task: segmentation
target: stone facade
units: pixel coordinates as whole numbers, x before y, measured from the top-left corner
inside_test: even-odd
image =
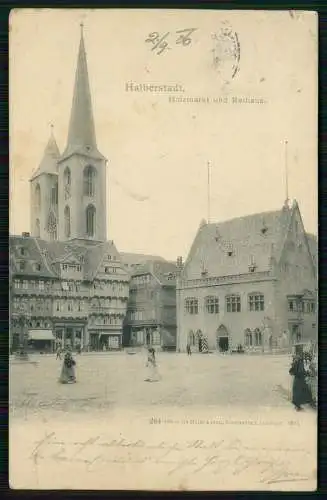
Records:
[[[133,347],[146,345],[150,345],[167,350],[176,350],[176,265],[162,259],[158,260],[145,260],[141,261],[139,256],[135,255],[135,260],[134,264],[129,258],[129,266],[131,279],[130,284],[130,293],[127,310],[126,318],[124,324],[124,345]]]
[[[316,266],[317,244],[314,237],[305,233],[298,205],[295,201],[291,207],[287,202],[280,211],[253,215],[217,224],[201,224],[185,264],[180,270],[177,283],[177,349],[184,352],[188,342],[197,350],[204,344],[211,350],[227,351],[236,350],[242,346],[243,350],[265,350],[280,347],[288,348],[294,342],[317,339],[317,275]]]

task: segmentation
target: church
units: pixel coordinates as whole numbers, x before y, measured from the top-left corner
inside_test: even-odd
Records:
[[[83,31],[82,25],[67,143],[64,151],[60,152],[52,130],[42,161],[30,179],[31,219],[31,231],[20,236],[10,236],[10,298],[11,306],[10,345],[14,347],[21,342],[22,320],[29,345],[37,349],[52,350],[57,344],[87,347],[94,349],[119,349],[122,344],[122,332],[129,294],[129,274],[113,241],[107,239],[107,210],[106,189],[107,159],[98,149],[97,145]]]
[[[306,234],[298,204],[295,200],[291,204],[288,199],[279,210],[255,214],[218,223],[201,222],[184,266],[180,261],[176,288],[177,300],[177,350],[185,352],[188,344],[193,351],[207,352],[211,350],[221,352],[259,352],[290,348],[292,344],[299,342],[317,341],[318,329],[317,304],[318,293],[317,268],[317,241],[314,235]]]

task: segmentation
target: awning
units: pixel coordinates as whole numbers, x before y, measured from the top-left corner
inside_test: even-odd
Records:
[[[52,330],[44,330],[38,329],[40,330],[29,330],[29,340],[55,340]]]

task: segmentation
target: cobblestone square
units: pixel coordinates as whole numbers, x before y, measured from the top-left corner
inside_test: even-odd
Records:
[[[146,370],[145,366],[146,356],[141,352],[131,356],[124,352],[112,354],[85,354],[76,357],[77,384],[61,385],[58,380],[62,362],[55,359],[55,355],[32,355],[28,364],[12,361],[10,371],[10,397],[12,414],[19,415],[23,412],[43,410],[76,411],[86,412],[98,409],[141,406],[205,406],[284,407],[290,406],[287,396],[291,382],[288,372],[290,360],[288,356],[281,356],[196,354],[188,357],[184,354],[158,353],[158,363],[161,380],[155,383],[145,383]]]

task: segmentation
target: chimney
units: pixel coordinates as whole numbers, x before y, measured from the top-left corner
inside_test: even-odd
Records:
[[[22,232],[22,237],[30,237],[30,232]]]

